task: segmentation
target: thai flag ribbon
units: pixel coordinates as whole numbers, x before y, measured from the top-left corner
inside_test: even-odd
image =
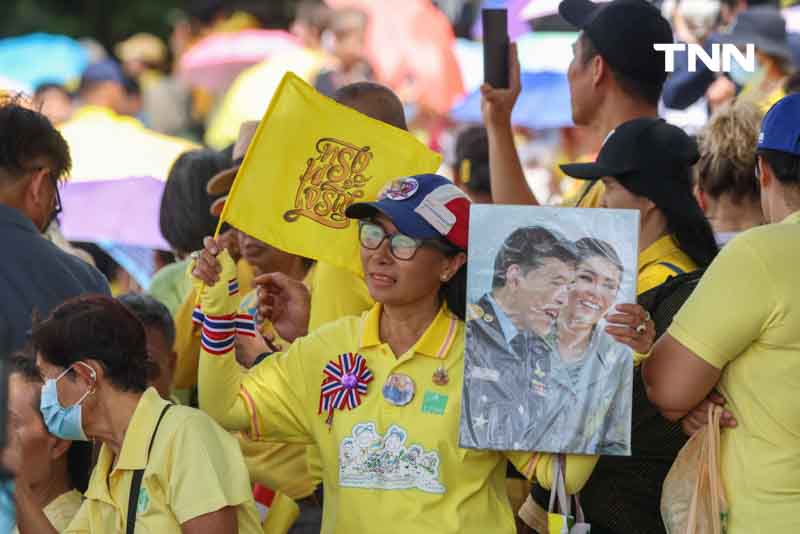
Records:
[[[329,361],[323,369],[323,378],[321,389],[318,413],[328,412],[326,423],[330,426],[332,422],[334,410],[339,409],[352,410],[361,404],[363,396],[367,394],[368,385],[374,378],[373,374],[367,367],[365,358],[361,354],[345,353],[339,355],[336,359]]]

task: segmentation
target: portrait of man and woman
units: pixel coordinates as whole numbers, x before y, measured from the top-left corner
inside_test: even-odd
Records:
[[[568,210],[557,208],[474,206],[470,250],[486,252],[472,255],[469,266],[469,297],[466,334],[465,371],[460,442],[462,447],[568,453],[630,455],[630,429],[633,356],[631,350],[604,332],[606,315],[619,303],[635,302],[636,255],[638,235],[624,228],[638,228],[637,214],[619,210]]]

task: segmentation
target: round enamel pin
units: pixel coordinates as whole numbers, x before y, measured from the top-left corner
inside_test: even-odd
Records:
[[[383,191],[381,197],[396,201],[405,200],[413,196],[419,188],[419,182],[414,178],[404,178],[393,182]]]
[[[414,396],[415,392],[415,383],[408,375],[402,374],[391,374],[387,379],[382,389],[382,393],[385,400],[389,403],[396,406],[404,406],[410,403]]]

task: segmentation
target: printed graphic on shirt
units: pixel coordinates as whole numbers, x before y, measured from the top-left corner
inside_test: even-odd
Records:
[[[142,514],[146,512],[149,507],[150,501],[149,495],[148,491],[146,487],[141,487],[137,503],[137,514]]]
[[[354,426],[350,437],[345,438],[340,445],[339,459],[340,463],[339,474],[340,486],[370,489],[393,490],[418,489],[430,493],[442,494],[446,491],[439,478],[440,459],[437,450],[427,451],[419,444],[407,444],[408,433],[398,425],[391,425],[385,435],[381,436],[377,431],[374,423],[359,423]]]

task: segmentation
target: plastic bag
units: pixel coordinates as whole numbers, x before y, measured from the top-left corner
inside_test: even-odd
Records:
[[[589,534],[591,525],[586,524],[578,493],[574,496],[576,507],[575,517],[571,515],[571,498],[566,495],[566,487],[564,477],[565,469],[564,465],[565,461],[563,455],[559,455],[557,461],[553,462],[553,486],[551,490],[549,507],[547,518],[548,534]],[[560,514],[556,513],[556,500]]]
[[[709,424],[697,431],[680,451],[664,482],[661,501],[661,516],[668,534],[725,534],[727,526],[727,503],[723,488],[719,461],[720,441],[720,421],[722,408],[718,406],[709,406]]]

